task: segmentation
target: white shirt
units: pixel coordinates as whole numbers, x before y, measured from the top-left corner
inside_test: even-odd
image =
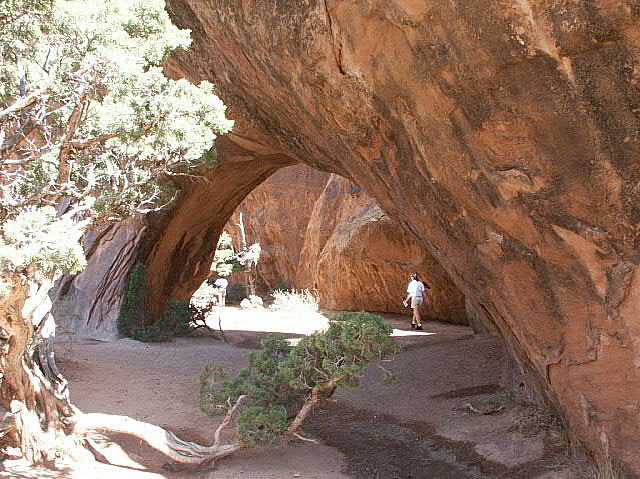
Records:
[[[228,281],[224,278],[218,278],[214,283],[215,286],[222,289],[226,289],[228,285]]]
[[[407,289],[407,293],[409,293],[412,297],[421,298],[422,298],[425,288],[422,282],[416,280],[412,280],[408,285]]]

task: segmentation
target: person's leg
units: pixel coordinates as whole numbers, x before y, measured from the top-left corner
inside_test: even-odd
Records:
[[[413,316],[412,323],[416,324],[417,329],[422,329],[422,324],[421,320],[420,311],[419,310],[422,302],[420,298],[415,298],[413,299],[412,300]]]
[[[416,322],[416,302],[415,298],[411,297],[410,299],[409,297],[409,306],[411,306],[411,327],[414,328],[419,325]]]
[[[420,306],[418,303],[417,305],[413,307],[413,316],[412,323],[415,323],[418,328],[421,328],[422,326],[421,318],[419,310]]]

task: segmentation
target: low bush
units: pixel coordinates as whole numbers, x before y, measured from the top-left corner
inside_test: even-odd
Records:
[[[235,304],[240,303],[243,298],[245,298],[245,289],[241,283],[235,283],[228,286],[226,298],[227,303],[231,303]]]
[[[124,299],[118,321],[118,330],[121,335],[143,342],[163,342],[170,341],[173,337],[186,334],[193,329],[192,323],[194,315],[197,311],[191,308],[188,302],[171,301],[168,305],[165,318],[147,325],[147,313],[145,303],[147,291],[147,276],[146,265],[137,262],[132,271],[129,280],[127,292]]]
[[[622,469],[622,467],[610,458],[606,457],[600,459],[594,463],[580,468],[576,473],[577,479],[625,479],[626,476]]]
[[[268,309],[275,311],[290,313],[309,314],[318,312],[319,308],[319,298],[317,292],[306,289],[302,290],[277,290],[270,294],[274,300]]]
[[[206,308],[216,303],[218,298],[218,288],[205,280],[192,296],[191,300],[191,304],[196,307],[201,308]]]
[[[263,349],[249,355],[249,366],[241,370],[235,378],[229,380],[220,367],[214,364],[206,364],[200,378],[200,406],[207,415],[222,415],[228,412],[241,396],[245,396],[238,422],[238,433],[245,444],[262,446],[277,443],[284,434],[292,435],[304,420],[313,405],[331,396],[338,386],[356,386],[363,370],[375,361],[394,356],[398,350],[398,344],[390,338],[392,328],[383,318],[369,313],[356,313],[345,321],[331,321],[328,329],[304,337],[293,346],[283,335],[271,335],[262,341]],[[386,375],[391,374],[383,368]]]

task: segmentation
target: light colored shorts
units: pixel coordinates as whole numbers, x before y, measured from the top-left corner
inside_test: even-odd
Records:
[[[418,306],[423,303],[423,298],[421,297],[412,297],[411,300],[411,307],[413,308]]]

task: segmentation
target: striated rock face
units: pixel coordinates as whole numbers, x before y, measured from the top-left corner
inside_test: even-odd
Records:
[[[563,410],[574,437],[594,453],[610,453],[640,473],[640,278],[639,223],[640,145],[640,9],[632,2],[555,0],[472,1],[322,0],[260,2],[169,0],[168,8],[177,23],[193,30],[195,49],[174,59],[170,71],[194,79],[214,80],[238,125],[228,140],[244,151],[229,152],[237,172],[246,176],[241,182],[228,177],[214,192],[196,184],[170,218],[148,261],[157,274],[152,285],[158,300],[188,294],[206,259],[205,244],[213,241],[242,196],[283,163],[303,162],[353,180],[375,199],[382,210],[437,259],[474,308],[491,321],[528,376],[536,380],[539,390]],[[221,210],[213,214],[203,207],[212,196],[222,201],[211,205]],[[241,187],[242,195],[228,190],[229,186]]]
[[[249,151],[233,140],[226,138],[219,142],[219,163],[201,179],[191,180],[182,185],[183,193],[177,205],[168,213],[150,239],[153,244],[147,258],[149,283],[148,306],[151,317],[157,319],[161,317],[170,299],[188,300],[197,287],[209,276],[216,245],[225,225],[236,208],[252,190],[279,169],[294,164],[291,159],[272,150],[258,148],[257,143],[252,143],[253,151]]]
[[[224,229],[231,234],[236,249],[242,246],[242,235],[240,225],[240,213],[242,213],[247,244],[261,243],[261,255],[257,270],[257,287],[259,291],[269,291],[279,287],[296,287],[296,273],[308,223],[315,204],[323,189],[330,175],[303,165],[296,165],[281,169],[250,193],[236,210]]]
[[[240,205],[224,229],[231,233],[236,246],[242,244],[239,215],[242,211],[247,243],[259,242],[263,248],[257,270],[258,290],[265,292],[280,286],[314,289],[318,291],[322,308],[340,310],[363,310],[383,312],[409,312],[402,305],[408,275],[414,271],[420,271],[433,287],[433,303],[424,309],[425,317],[466,324],[464,298],[437,262],[378,207],[374,200],[356,185],[336,175],[327,175],[302,164],[281,169],[250,193]]]
[[[410,272],[418,271],[432,287],[432,304],[423,308],[425,317],[466,324],[464,297],[451,281],[438,263],[377,206],[374,200],[353,183],[336,175],[332,175],[316,205],[309,223],[297,273],[297,283],[299,287],[316,289],[320,292],[321,306],[329,309],[344,310],[390,312],[409,312],[402,307]]]
[[[118,335],[117,323],[123,298],[127,288],[129,270],[139,256],[141,240],[147,232],[143,217],[136,217],[119,223],[110,225],[102,230],[88,234],[84,241],[88,264],[84,271],[77,275],[63,277],[52,294],[56,303],[55,313],[56,323],[65,331],[69,331],[81,336],[104,340],[115,339]]]

